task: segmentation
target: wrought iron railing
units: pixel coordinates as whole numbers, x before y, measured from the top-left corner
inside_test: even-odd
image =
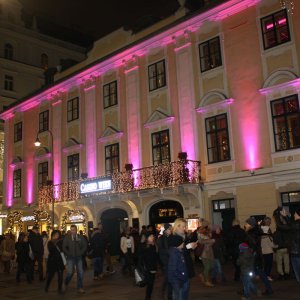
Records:
[[[122,172],[117,172],[112,175],[112,190],[105,192],[99,192],[96,194],[103,194],[124,193],[149,189],[173,187],[178,185],[190,183],[191,184],[196,184],[200,183],[201,177],[201,162],[199,161],[186,160],[182,159],[177,161],[168,163],[139,169],[129,170]],[[39,205],[49,204],[53,201],[61,202],[78,200],[81,196],[79,190],[79,186],[82,180],[68,182],[56,185],[50,185],[42,187],[39,191]],[[96,179],[106,178],[104,176],[95,178]]]

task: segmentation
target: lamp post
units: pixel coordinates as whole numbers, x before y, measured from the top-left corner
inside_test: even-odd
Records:
[[[49,133],[51,137],[51,141],[52,157],[51,161],[52,173],[52,180],[47,180],[47,185],[53,185],[54,173],[54,157],[53,140],[53,135],[52,131],[48,129],[48,130],[42,132],[49,132]],[[54,219],[55,215],[54,210],[54,203],[55,201],[53,193],[52,194],[52,202],[51,200],[52,208],[52,230],[54,230]],[[37,134],[36,140],[34,144],[36,147],[40,147],[41,145],[41,143],[39,139],[39,134],[41,133],[40,130]]]

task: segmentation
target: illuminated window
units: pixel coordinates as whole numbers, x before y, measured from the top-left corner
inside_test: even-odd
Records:
[[[298,97],[297,95],[293,95],[287,97],[271,101],[271,108],[273,124],[273,129],[275,144],[276,151],[280,151],[292,149],[300,147],[300,117]]]
[[[174,208],[168,208],[164,209],[160,209],[158,210],[159,214],[159,217],[169,217],[176,216],[177,214],[177,210]]]
[[[234,208],[234,205],[233,200],[235,199],[223,199],[221,200],[216,200],[212,201],[213,205],[213,211],[216,212],[228,209]]]
[[[72,99],[67,102],[67,121],[70,122],[79,118],[79,98],[77,97],[73,99]]]
[[[41,67],[45,70],[49,69],[48,68],[48,62],[49,58],[48,60],[48,55],[44,53],[41,55]]]
[[[166,163],[170,162],[170,147],[169,134],[169,130],[165,130],[163,131],[157,132],[152,134],[152,147],[153,165],[163,164]]]
[[[119,171],[119,144],[117,143],[115,144],[109,145],[105,147],[105,171],[106,175],[110,175],[114,173]]]
[[[72,181],[80,179],[79,178],[79,154],[75,154],[67,157],[68,176],[68,181]]]
[[[43,162],[38,164],[38,186],[39,188],[43,186],[47,185],[48,175],[48,162]]]
[[[8,44],[5,44],[4,52],[4,56],[7,60],[8,59],[12,60],[13,58],[13,46],[11,44],[7,43]]]
[[[286,10],[282,10],[280,11],[275,13],[271,15],[265,17],[261,19],[262,32],[263,36],[264,49],[268,49],[284,43],[290,41],[290,35],[288,23],[288,18]]]
[[[4,89],[8,91],[13,91],[14,89],[14,80],[13,76],[7,75],[5,75],[4,80]]]
[[[16,123],[14,126],[14,142],[18,142],[22,140],[22,122],[18,122],[20,123]]]
[[[166,81],[165,64],[165,60],[162,60],[158,62],[150,65],[148,67],[148,73],[149,87],[149,91],[152,91],[160,88],[166,86]]]
[[[45,111],[40,113],[39,116],[39,132],[43,132],[48,130],[49,128],[49,110],[47,110]]]
[[[199,46],[200,64],[201,68],[201,72],[204,72],[213,69],[222,65],[222,63],[220,41],[219,37],[216,37],[200,44]]]
[[[118,101],[117,96],[117,81],[114,81],[103,86],[104,107],[105,108],[111,107],[112,106],[117,105]]]
[[[282,207],[283,207],[288,211],[292,214],[290,215],[293,216],[295,211],[300,208],[300,191],[292,191],[290,192],[282,192],[281,195],[281,199]]]
[[[21,169],[18,169],[14,171],[13,176],[13,196],[14,198],[18,198],[21,197]]]
[[[227,116],[228,115],[224,114],[219,115],[208,118],[205,119],[206,134],[207,146],[208,159],[208,163],[214,163],[223,161],[230,160],[230,153],[229,140],[228,127]]]

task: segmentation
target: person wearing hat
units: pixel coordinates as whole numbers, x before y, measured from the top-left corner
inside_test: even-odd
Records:
[[[175,234],[170,237],[169,244],[170,248],[169,252],[168,273],[168,280],[172,287],[173,300],[187,300],[189,292],[189,279],[187,267],[185,257],[183,251],[185,246],[183,237],[179,235]]]
[[[162,269],[164,274],[164,280],[161,289],[162,297],[163,299],[167,290],[167,298],[168,300],[172,300],[172,288],[170,284],[168,284],[168,278],[167,280],[169,253],[169,241],[171,236],[172,230],[172,225],[168,223],[164,224],[164,229],[163,234],[159,237],[157,241],[159,258],[162,265]]]
[[[32,230],[29,235],[28,240],[33,253],[33,264],[34,266],[37,261],[38,265],[39,280],[42,281],[44,280],[43,269],[43,260],[44,250],[43,239],[41,235],[40,234],[40,230],[39,226],[35,225],[36,226],[33,226]],[[34,279],[32,273],[32,280]]]

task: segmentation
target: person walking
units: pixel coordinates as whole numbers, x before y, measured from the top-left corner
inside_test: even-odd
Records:
[[[70,234],[66,235],[63,241],[63,251],[67,257],[67,273],[65,281],[65,284],[67,287],[72,278],[74,273],[74,268],[76,268],[77,276],[77,289],[79,293],[85,293],[83,286],[83,272],[82,255],[86,252],[87,248],[87,244],[85,238],[77,234],[77,229],[76,225],[71,225]]]
[[[39,280],[42,281],[44,280],[43,263],[44,248],[43,243],[43,239],[39,232],[39,226],[35,225],[30,233],[28,239],[29,239],[29,243],[31,247],[33,254],[33,267],[37,261],[38,265]],[[32,280],[34,280],[34,276],[32,273]]]
[[[15,243],[13,239],[12,240],[9,233],[6,233],[3,240],[1,241],[0,248],[0,253],[1,261],[4,267],[4,273],[10,273],[11,267],[11,262],[14,257],[15,253]]]
[[[291,252],[291,260],[294,272],[297,280],[300,285],[300,210],[299,208],[295,211],[294,215],[294,219],[295,221],[291,226],[291,236],[292,238],[290,254]]]
[[[46,275],[46,279],[45,292],[48,292],[49,286],[55,274],[56,273],[57,273],[58,285],[58,292],[61,293],[63,292],[63,279],[64,263],[61,254],[62,251],[60,243],[59,244],[60,238],[60,231],[56,230],[53,230],[51,234],[51,240],[47,242],[48,254],[47,264]]]
[[[103,277],[103,264],[105,248],[105,241],[104,241],[101,233],[98,227],[95,227],[91,237],[90,244],[90,249],[94,270],[94,280],[98,280]]]
[[[135,249],[133,237],[130,234],[130,230],[128,227],[121,238],[120,242],[120,246],[122,253],[124,257],[124,264],[122,268],[122,272],[124,275],[128,269],[128,271],[131,276],[133,269],[132,271],[133,263],[133,254],[135,253]]]

